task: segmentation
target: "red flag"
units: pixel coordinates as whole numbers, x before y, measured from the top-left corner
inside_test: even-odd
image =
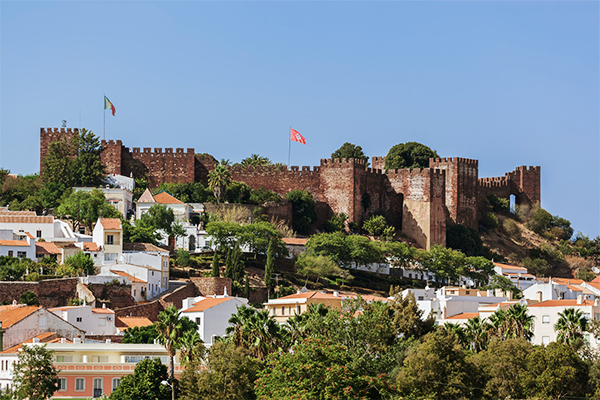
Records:
[[[293,141],[298,142],[302,144],[306,145],[306,142],[304,137],[297,131],[292,128],[289,129],[291,129],[290,140]]]

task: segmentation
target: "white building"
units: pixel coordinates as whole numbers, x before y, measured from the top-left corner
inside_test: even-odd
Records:
[[[198,333],[207,346],[213,345],[215,336],[221,336],[225,335],[226,329],[230,326],[228,321],[232,315],[237,313],[237,308],[248,303],[248,299],[228,296],[225,292],[224,296],[186,298],[182,304],[182,316],[187,317],[198,324]]]
[[[584,297],[582,299],[593,300],[600,297],[600,289],[595,287],[594,284],[590,285],[582,280],[576,279],[550,278],[548,282],[538,282],[524,290],[522,295],[527,299],[536,300],[540,302],[549,300],[570,299],[577,299],[579,295]]]
[[[524,290],[538,282],[535,276],[528,273],[527,269],[522,267],[511,265],[498,263],[494,263],[494,269],[497,274],[505,277],[511,280],[514,285],[521,290]]]
[[[115,314],[113,310],[106,308],[94,308],[91,306],[84,305],[80,306],[71,306],[51,308],[50,311],[90,335],[114,335],[118,333],[115,325]]]
[[[0,237],[6,237],[6,233],[10,232],[10,239],[0,239],[0,256],[7,256],[23,258],[28,258],[34,260],[36,259],[36,252],[35,239],[30,234],[26,234],[22,237],[14,241],[12,231],[4,230],[0,233]]]
[[[122,253],[123,247],[123,238],[121,222],[119,218],[99,218],[93,230],[93,242],[94,242],[103,249],[104,255],[104,264],[110,264],[116,262],[119,257]]]
[[[60,220],[56,220],[51,216],[36,216],[34,212],[29,212],[33,214],[14,214],[19,212],[3,211],[0,215],[0,229],[8,229],[16,233],[28,233],[37,239],[42,238],[46,241],[75,241],[80,240],[76,234],[74,234],[69,224]]]

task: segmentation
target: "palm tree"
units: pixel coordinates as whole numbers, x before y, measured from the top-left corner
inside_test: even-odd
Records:
[[[181,311],[174,306],[170,306],[158,314],[158,318],[155,322],[155,327],[158,334],[160,343],[164,345],[169,355],[169,367],[170,379],[173,385],[175,381],[174,376],[174,358],[179,347],[181,338],[188,327],[181,316]],[[172,398],[175,399],[175,390],[173,387],[172,392]]]
[[[583,335],[587,330],[588,321],[583,312],[579,309],[571,308],[567,308],[561,313],[559,313],[559,319],[553,328],[558,332],[557,341],[571,345],[575,340],[584,338]]]
[[[260,155],[256,154],[251,154],[251,156],[246,158],[241,161],[241,165],[244,167],[249,166],[265,166],[270,165],[273,163],[266,157],[261,157]]]
[[[197,330],[186,330],[183,334],[180,340],[180,351],[181,363],[184,365],[190,364],[196,360],[205,357],[206,349],[204,343],[200,337]]]
[[[476,353],[477,353],[483,350],[487,347],[488,339],[488,335],[487,322],[479,317],[475,317],[467,320],[464,329],[465,340],[469,347]]]
[[[489,338],[496,338],[500,340],[506,340],[508,333],[508,314],[505,309],[498,308],[493,314],[489,316],[488,321],[487,327],[489,334]]]
[[[244,348],[250,351],[251,355],[263,361],[269,353],[275,351],[281,347],[285,347],[284,335],[284,331],[269,313],[267,309],[258,311],[250,307],[242,306],[238,308],[238,312],[229,319],[229,326],[225,332],[229,335],[228,340],[232,342],[235,346]]]
[[[533,336],[534,317],[527,314],[527,305],[513,304],[508,310],[507,314],[508,316],[508,336],[514,338],[522,337],[529,341]]]
[[[208,177],[208,181],[209,187],[213,192],[218,204],[227,187],[231,181],[231,176],[229,171],[224,164],[217,164],[214,169],[209,172]]]
[[[237,347],[247,347],[248,339],[248,324],[252,317],[257,311],[256,309],[243,305],[237,308],[237,313],[232,315],[228,321],[230,326],[226,328],[226,333],[230,341]]]

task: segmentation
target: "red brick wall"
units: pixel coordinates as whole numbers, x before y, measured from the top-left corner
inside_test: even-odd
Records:
[[[38,282],[0,282],[0,301],[12,303],[13,300],[19,301],[20,295],[28,291],[35,293],[38,297],[40,305],[47,307],[55,307],[67,305],[68,299],[77,297],[76,287],[78,280],[77,278],[67,278],[63,279],[58,279],[46,280]]]
[[[115,313],[115,317],[125,317],[129,316],[134,317],[146,317],[152,321],[156,321],[158,315],[163,309],[163,308],[159,300],[156,300],[148,303],[136,305],[113,310]]]
[[[232,282],[230,278],[203,277],[191,277],[190,279],[197,289],[201,296],[218,295],[223,295],[225,286],[227,288],[227,292],[230,296],[232,293]]]
[[[101,144],[104,149],[101,155],[101,160],[106,169],[106,174],[122,174],[122,152],[123,146],[120,140],[115,141],[111,140],[107,141],[103,140],[102,139]]]
[[[134,160],[139,160],[147,169],[149,183],[150,187],[158,187],[162,182],[175,183],[190,183],[195,181],[195,154],[193,148],[188,148],[186,153],[182,148],[177,148],[174,153],[172,148],[160,149],[162,148],[155,148],[153,153],[150,148],[144,148],[141,153],[139,148],[133,148],[131,155]]]
[[[42,166],[42,162],[48,151],[50,143],[60,141],[66,140],[70,140],[74,136],[78,135],[78,129],[64,128],[58,129],[60,128],[40,128],[40,171],[43,170]]]
[[[133,297],[131,295],[131,285],[101,284],[89,284],[88,287],[96,299],[96,306],[101,308],[102,304],[101,300],[109,300],[106,304],[110,309],[128,307],[135,304]]]
[[[173,292],[161,297],[159,301],[164,308],[174,305],[176,308],[181,309],[183,300],[189,297],[195,297],[199,295],[198,289],[192,282],[188,282],[185,286],[179,288],[174,291]]]

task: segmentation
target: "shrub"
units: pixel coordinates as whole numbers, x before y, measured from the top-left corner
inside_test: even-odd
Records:
[[[510,210],[510,202],[508,199],[502,198],[498,198],[498,197],[494,195],[490,195],[487,199],[490,209],[494,212],[508,213]]]
[[[539,258],[532,258],[534,259],[528,257],[522,260],[522,266],[527,268],[528,272],[537,276],[542,276],[540,277],[546,276],[551,269],[551,267],[546,260]]]
[[[514,220],[510,219],[506,219],[503,223],[503,229],[508,236],[512,239],[516,241],[517,241],[521,240],[522,236],[521,234],[521,230]]]
[[[370,233],[370,234],[375,236],[379,236],[383,233],[387,226],[386,220],[384,216],[380,215],[372,215],[368,220],[363,223],[363,229]]]
[[[38,297],[34,292],[30,291],[25,291],[27,292],[22,293],[20,297],[19,301],[21,304],[25,304],[29,306],[34,305],[39,305],[39,301]]]
[[[480,221],[485,228],[490,229],[494,229],[498,227],[498,218],[493,213],[489,212],[486,212],[481,215]]]

